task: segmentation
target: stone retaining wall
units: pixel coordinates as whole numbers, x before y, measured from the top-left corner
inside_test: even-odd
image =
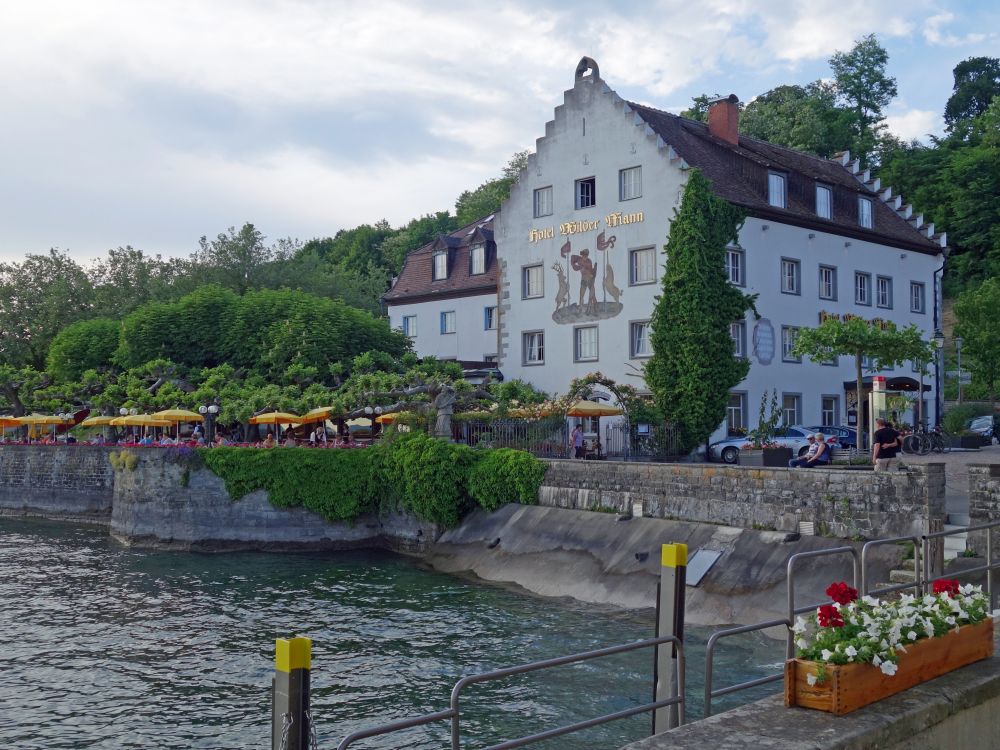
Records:
[[[734,527],[799,531],[799,522],[814,522],[816,533],[848,538],[859,536],[867,538],[916,535],[940,529],[945,519],[945,464],[929,463],[885,473],[831,469],[756,468],[707,464],[669,464],[550,460],[538,501],[544,506],[631,513],[634,503],[641,502],[644,516],[730,525]]]
[[[109,449],[95,446],[28,446],[0,445],[0,514],[68,518],[75,520],[109,524],[113,498],[114,474],[108,459]]]
[[[1000,465],[969,464],[968,469],[970,518],[971,526],[1000,520]],[[986,555],[986,545],[985,532],[971,532],[967,541],[967,548],[972,550],[982,557]],[[992,533],[994,558],[1000,553],[1000,529],[994,529]]]

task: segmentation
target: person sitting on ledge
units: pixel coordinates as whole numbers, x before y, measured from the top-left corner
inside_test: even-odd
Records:
[[[811,468],[818,465],[822,466],[829,463],[830,453],[829,447],[822,433],[816,433],[807,437],[810,446],[807,452],[804,456],[789,461],[789,468]]]
[[[263,442],[262,447],[267,448],[272,448],[276,445],[274,437],[272,433],[269,431]]]

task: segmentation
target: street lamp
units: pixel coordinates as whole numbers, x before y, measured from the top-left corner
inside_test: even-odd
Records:
[[[957,400],[960,405],[962,402],[962,372],[961,355],[963,340],[961,336],[955,336],[955,342],[957,358],[958,382],[958,395]]]
[[[944,333],[939,329],[934,331],[933,341],[937,351],[935,358],[935,412],[936,424],[940,425],[943,418],[943,391],[942,386]]]
[[[207,405],[203,405],[198,408],[199,413],[205,417],[205,439],[207,444],[210,445],[213,443],[215,435],[215,421],[220,410],[218,403],[212,403]]]

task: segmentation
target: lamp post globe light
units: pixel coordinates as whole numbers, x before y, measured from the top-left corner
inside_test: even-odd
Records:
[[[210,403],[212,404],[203,405],[198,408],[198,412],[205,418],[205,438],[206,444],[210,445],[213,443],[215,435],[215,420],[220,410],[218,403]]]

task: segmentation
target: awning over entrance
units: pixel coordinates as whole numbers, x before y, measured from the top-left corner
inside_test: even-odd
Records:
[[[920,385],[918,381],[912,378],[904,376],[899,376],[886,379],[886,391],[916,391],[920,390]],[[865,376],[862,381],[862,385],[863,389],[870,390],[872,387],[873,376]],[[849,381],[844,381],[844,391],[856,391],[856,380]],[[931,390],[931,385],[925,383],[922,390],[926,392]]]

